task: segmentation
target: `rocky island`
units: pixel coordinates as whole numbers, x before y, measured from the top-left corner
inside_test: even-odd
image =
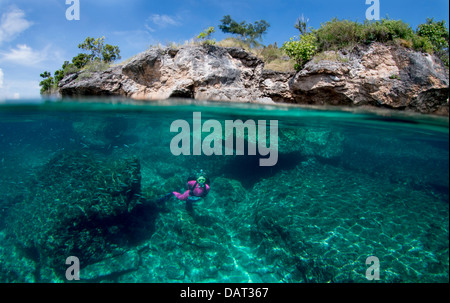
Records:
[[[136,56],[125,64],[114,66],[104,71],[90,72],[83,70],[67,76],[59,83],[59,90],[62,97],[117,96],[143,100],[158,100],[172,98],[191,98],[199,100],[278,103],[289,103],[318,105],[372,106],[442,115],[448,115],[449,75],[443,63],[436,56],[395,45],[373,43],[369,45],[359,45],[351,50],[329,51],[313,58],[298,72],[279,72],[265,69],[265,62],[242,48],[208,45],[186,46],[178,48],[152,48]]]

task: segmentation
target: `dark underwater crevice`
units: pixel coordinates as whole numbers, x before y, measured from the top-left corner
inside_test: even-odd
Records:
[[[130,248],[135,246],[151,237],[155,230],[155,222],[159,212],[159,210],[153,202],[144,201],[137,205],[129,212],[120,214],[120,215],[103,218],[88,218],[84,221],[80,222],[75,228],[70,228],[69,234],[76,234],[85,230],[89,231],[96,230],[101,232],[102,236],[108,244],[115,244],[125,248]]]
[[[265,178],[268,178],[283,170],[288,170],[293,169],[306,158],[294,152],[287,154],[278,154],[278,161],[275,166],[268,167],[260,166],[260,160],[262,157],[258,155],[254,156],[245,155],[241,156],[236,156],[222,171],[218,172],[218,175],[222,174],[225,177],[237,180],[247,189],[251,189],[257,182]]]

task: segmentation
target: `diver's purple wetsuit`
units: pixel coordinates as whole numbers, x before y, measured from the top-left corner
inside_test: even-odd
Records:
[[[188,188],[193,188],[196,183],[197,183],[197,184],[193,190],[193,195],[197,197],[202,197],[208,194],[210,188],[209,185],[205,184],[205,187],[200,187],[199,184],[194,180],[188,182]],[[187,201],[190,195],[191,190],[187,190],[187,191],[182,194],[181,194],[177,192],[173,192],[173,193],[178,199],[183,201]]]

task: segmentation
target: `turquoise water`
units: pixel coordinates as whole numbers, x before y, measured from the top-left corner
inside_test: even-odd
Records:
[[[80,281],[97,282],[320,282],[407,282],[449,282],[449,119],[396,112],[341,108],[311,108],[194,102],[156,102],[144,105],[120,99],[109,104],[92,101],[88,103],[62,102],[20,104],[4,104],[0,106],[0,282],[67,282],[66,273],[75,274],[65,260],[70,256],[78,257]],[[260,155],[172,155],[170,144],[176,133],[169,131],[173,121],[183,119],[193,126],[193,112],[201,112],[203,122],[211,118],[224,125],[226,120],[278,120],[278,160],[275,166],[259,167]],[[205,199],[195,203],[191,209],[173,197],[163,203],[157,200],[172,191],[185,192],[188,175],[200,168],[209,174],[211,191]],[[366,261],[371,255],[379,259],[379,280],[367,280],[375,273]],[[209,133],[202,133],[203,140]]]

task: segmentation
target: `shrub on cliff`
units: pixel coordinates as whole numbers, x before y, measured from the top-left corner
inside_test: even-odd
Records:
[[[361,25],[356,22],[345,20],[339,20],[335,17],[334,19],[323,24],[321,26],[318,30],[314,31],[314,34],[316,37],[317,46],[320,51],[341,49],[350,45],[358,43],[359,37],[358,37],[360,30]]]
[[[410,40],[414,36],[414,32],[410,26],[406,23],[400,20],[383,19],[379,21],[367,21],[360,27],[360,31],[358,34],[359,38],[358,42],[365,43],[380,42],[385,43],[383,42],[393,41],[397,39]]]
[[[213,45],[216,43],[215,39],[210,39],[212,34],[215,33],[215,28],[213,27],[209,27],[200,33],[197,37],[197,39],[201,41],[202,44],[207,45]]]
[[[291,38],[290,41],[284,43],[282,47],[286,54],[296,62],[294,68],[299,71],[308,61],[312,59],[317,50],[316,36],[312,33],[301,36],[299,40],[295,40],[294,38]]]
[[[323,24],[322,24],[320,28],[314,32],[317,38],[317,43],[319,51],[336,50],[348,47],[351,47],[357,44],[364,43],[366,44],[374,42],[379,42],[384,43],[389,41],[393,41],[397,39],[411,40],[415,33],[409,25],[400,20],[393,20],[388,18],[377,21],[366,21],[362,23],[346,20],[339,20],[335,18]]]
[[[432,46],[434,53],[443,60],[447,67],[449,66],[449,31],[444,20],[437,22],[432,18],[427,18],[426,23],[419,25],[417,29],[417,35],[424,38],[428,39]]]
[[[449,66],[448,53],[448,48],[449,32],[444,21],[436,22],[428,18],[426,23],[419,26],[416,32],[406,23],[401,20],[394,20],[387,18],[376,21],[366,21],[362,23],[346,20],[339,20],[335,18],[323,24],[318,30],[311,29],[309,33],[306,27],[306,22],[303,17],[294,27],[299,29],[301,34],[299,39],[292,38],[282,46],[288,55],[297,62],[296,69],[298,70],[303,67],[305,63],[311,59],[315,52],[322,52],[332,50],[339,50],[345,48],[351,48],[358,44],[369,44],[375,42],[387,43],[391,42],[395,42],[406,47],[411,47],[416,50],[435,54],[443,60],[447,67]]]

